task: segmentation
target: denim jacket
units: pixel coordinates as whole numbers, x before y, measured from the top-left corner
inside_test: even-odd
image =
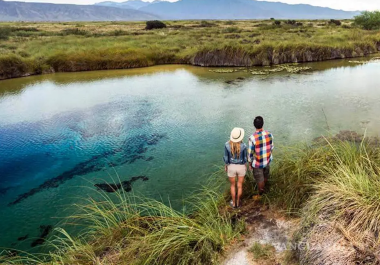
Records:
[[[233,157],[232,157],[230,144],[228,141],[225,145],[224,152],[224,156],[223,158],[226,165],[231,164],[237,164],[242,165],[247,163],[247,148],[246,144],[242,143],[241,144],[240,156],[238,158],[236,155]]]

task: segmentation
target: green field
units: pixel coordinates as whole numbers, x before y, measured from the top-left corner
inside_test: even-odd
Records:
[[[107,22],[39,23],[0,23],[0,79],[52,72],[62,72],[113,69],[122,69],[163,64],[181,63],[208,66],[242,66],[265,65],[296,62],[319,61],[333,59],[363,56],[380,51],[380,31],[363,30],[353,25],[352,21],[346,20],[339,26],[327,21],[298,21],[298,24],[292,25],[283,20],[280,25],[275,25],[273,20],[251,20],[249,21],[165,21],[167,29],[145,30],[145,22]]]

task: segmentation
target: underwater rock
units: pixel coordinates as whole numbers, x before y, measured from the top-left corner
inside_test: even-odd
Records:
[[[40,228],[40,234],[39,238],[34,241],[31,243],[31,247],[35,247],[35,246],[44,244],[46,238],[51,231],[53,227],[54,226],[48,225],[41,225]]]
[[[19,237],[17,240],[19,241],[23,241],[27,239],[29,235],[27,233],[27,235]]]
[[[124,181],[118,184],[108,183],[103,183],[95,184],[94,186],[99,189],[109,193],[112,193],[117,191],[122,188],[127,192],[130,192],[132,189],[132,183],[140,179],[145,182],[145,181],[149,180],[149,178],[145,176],[135,176],[130,179],[131,180],[125,181]]]

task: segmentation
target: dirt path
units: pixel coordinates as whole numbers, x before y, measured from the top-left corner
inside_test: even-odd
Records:
[[[226,265],[252,265],[261,264],[259,265],[285,264],[285,260],[287,252],[287,246],[290,245],[292,236],[298,224],[298,219],[293,219],[287,218],[282,214],[275,210],[271,209],[267,206],[264,206],[257,202],[251,201],[244,206],[239,210],[238,215],[245,220],[247,227],[247,234],[242,242],[239,243],[229,251],[226,258],[221,264]],[[257,258],[257,256],[262,256],[261,258]],[[255,249],[253,252],[250,250]]]

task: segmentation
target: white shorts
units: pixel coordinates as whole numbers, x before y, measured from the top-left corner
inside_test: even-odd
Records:
[[[241,177],[245,176],[247,171],[247,168],[245,164],[244,165],[234,164],[230,164],[229,166],[228,164],[228,169],[227,171],[228,177],[237,177],[235,176]]]

